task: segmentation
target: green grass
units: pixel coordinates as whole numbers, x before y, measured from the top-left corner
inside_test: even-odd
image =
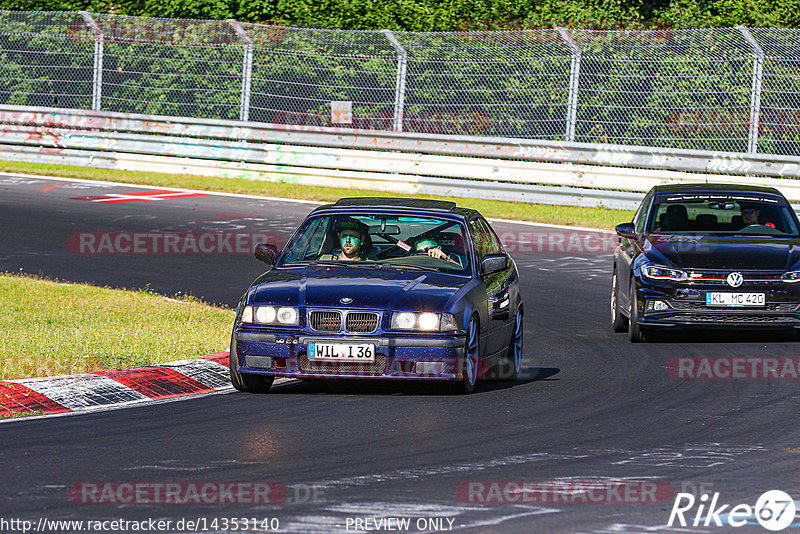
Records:
[[[214,307],[189,297],[171,299],[147,291],[130,291],[79,284],[63,283],[26,276],[0,273],[0,380],[78,373],[99,370],[135,367],[181,359],[190,359],[227,349],[235,312],[229,309]]]
[[[320,201],[334,201],[342,197],[353,196],[384,196],[390,194],[368,190],[322,187],[251,180],[240,178],[228,178],[112,170],[83,167],[0,161],[0,172],[15,172],[41,175],[132,183],[160,187],[170,187]],[[434,197],[439,199],[452,200],[463,206],[478,209],[485,217],[611,229],[618,223],[631,221],[634,211],[508,202],[480,199],[448,197]]]
[[[5,419],[25,417],[38,415],[42,415],[45,413],[40,410],[34,410],[30,412],[11,411],[4,413],[0,414],[0,419]]]

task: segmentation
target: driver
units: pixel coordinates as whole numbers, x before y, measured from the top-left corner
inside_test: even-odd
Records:
[[[339,239],[340,248],[334,251],[332,255],[324,255],[322,259],[327,259],[343,261],[354,261],[375,260],[376,256],[369,254],[365,254],[363,248],[366,233],[366,228],[364,224],[352,219],[348,219],[339,222],[336,226],[337,235]]]
[[[761,210],[753,204],[746,204],[741,206],[742,220],[745,226],[758,225],[762,225],[773,229],[777,228],[774,223],[768,221],[769,217],[769,212],[762,220]]]
[[[436,241],[430,238],[424,238],[419,240],[415,244],[415,252],[418,254],[426,254],[429,256],[461,265],[460,262],[444,252]]]
[[[742,208],[742,219],[745,225],[750,225],[759,224],[760,210],[757,208],[750,206]]]

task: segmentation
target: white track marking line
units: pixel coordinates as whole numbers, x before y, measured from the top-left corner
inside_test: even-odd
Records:
[[[136,184],[119,182],[92,180],[70,178],[53,176],[32,175],[16,173],[0,173],[0,177],[5,176],[18,177],[52,182],[53,181],[63,181],[76,183],[114,186],[138,188],[149,188],[179,192],[190,193],[199,193],[211,196],[217,196],[263,200],[309,204],[318,205],[322,205],[326,202],[313,201],[300,199],[290,199],[279,197],[274,197],[220,192],[199,190],[168,187],[150,186],[142,184]]]
[[[272,201],[316,205],[323,205],[329,202],[323,202],[300,199],[291,199],[275,197],[210,191],[165,187],[160,187],[159,189],[179,192],[198,193],[214,196]],[[87,184],[106,185],[137,188],[148,187],[156,188],[158,186],[148,186],[141,184],[133,184],[121,182],[101,181],[50,176],[32,175],[17,173],[0,173],[0,177],[5,176],[19,177],[47,181],[64,181]],[[487,218],[491,221],[539,227],[594,232],[615,233],[611,230],[585,227],[561,225],[526,221],[520,221],[497,218]]]

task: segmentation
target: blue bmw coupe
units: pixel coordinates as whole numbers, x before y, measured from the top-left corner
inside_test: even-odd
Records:
[[[230,370],[233,386],[240,391],[268,392],[275,378],[437,380],[449,382],[456,392],[472,393],[478,378],[516,379],[520,369],[523,344],[523,309],[516,266],[489,223],[475,210],[458,207],[452,202],[417,199],[371,197],[348,198],[315,209],[292,235],[281,252],[269,244],[258,245],[254,254],[271,268],[255,280],[240,300],[231,339]]]

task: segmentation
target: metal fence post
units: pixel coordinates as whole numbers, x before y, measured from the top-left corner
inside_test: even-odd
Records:
[[[245,45],[243,58],[242,79],[242,84],[240,106],[240,121],[249,121],[250,96],[252,81],[253,51],[253,41],[237,20],[233,19],[228,19],[227,21]]]
[[[750,119],[749,123],[748,144],[748,153],[758,153],[758,142],[760,122],[761,94],[762,89],[764,52],[747,27],[740,25],[735,28],[737,28],[753,51],[754,59],[751,92]]]
[[[88,11],[79,11],[86,25],[90,27],[94,36],[93,82],[92,99],[92,110],[97,111],[101,111],[102,99],[103,58],[104,50],[104,39],[102,30]]]
[[[577,112],[577,103],[578,99],[581,56],[580,50],[566,29],[562,27],[556,27],[557,31],[569,48],[571,53],[570,78],[568,93],[568,104],[566,120],[566,142],[574,142],[576,130]]]
[[[391,30],[386,29],[381,30],[396,51],[398,56],[397,61],[397,74],[395,92],[394,114],[393,121],[393,131],[399,132],[403,131],[403,122],[404,106],[406,83],[407,59],[407,52]]]

